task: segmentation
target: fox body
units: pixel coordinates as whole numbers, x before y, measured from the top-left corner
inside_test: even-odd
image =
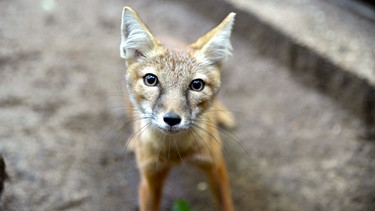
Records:
[[[230,36],[235,14],[231,13],[215,28],[202,37],[196,42],[181,50],[172,50],[165,47],[157,40],[135,12],[130,7],[125,7],[122,16],[120,53],[127,66],[126,77],[126,84],[130,101],[131,112],[130,116],[134,121],[134,134],[127,144],[135,151],[137,162],[141,177],[139,189],[139,203],[141,211],[159,210],[163,184],[171,167],[183,161],[190,163],[196,166],[207,174],[211,190],[219,208],[226,211],[233,210],[232,202],[226,167],[222,152],[222,144],[217,127],[220,124],[227,127],[234,127],[233,118],[226,108],[215,98],[221,85],[220,77],[222,65],[231,53]]]

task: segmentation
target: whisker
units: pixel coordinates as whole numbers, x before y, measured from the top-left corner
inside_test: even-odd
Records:
[[[228,112],[236,114],[238,114],[238,116],[245,117],[249,116],[248,115],[248,114],[243,112],[243,111],[230,110],[220,109],[216,109],[212,108],[204,112],[206,113],[215,112],[215,113],[218,112]]]
[[[122,105],[112,105],[114,106],[110,106],[110,110],[114,113],[121,112],[123,112],[127,114],[128,117],[130,115],[128,114],[133,114],[137,113],[141,114],[141,112],[137,109],[133,107],[125,107]]]
[[[126,151],[128,148],[131,141],[132,143],[132,141],[135,137],[137,141],[141,135],[146,128],[152,124],[149,121],[147,124],[142,127],[138,130],[133,132],[131,136],[128,139],[127,143],[125,147]],[[149,117],[142,117],[135,119],[133,122],[142,120],[147,119],[149,119]]]
[[[108,139],[110,142],[110,144],[117,139],[117,138],[124,130],[130,122],[133,122],[130,120],[125,121],[121,120],[115,119],[115,121],[111,122],[109,126],[107,124],[107,127],[101,132],[105,133],[101,135],[99,139],[98,146],[96,146],[100,149],[102,148],[101,144],[103,144],[107,142]],[[111,135],[114,134],[116,135]]]
[[[135,137],[135,142],[139,141],[139,138],[142,134],[151,124],[152,123],[147,123],[147,124],[140,128],[139,130],[135,131],[134,132],[129,138],[127,141],[125,148],[125,150],[123,152],[123,159],[125,160],[126,153],[128,150],[129,144],[134,141],[132,141]],[[123,166],[125,163],[126,162],[123,162]],[[133,143],[134,145],[137,143]]]
[[[241,139],[229,130],[229,129],[217,126],[217,125],[209,121],[204,121],[200,119],[196,119],[195,121],[199,123],[201,123],[213,128],[217,129],[220,133],[224,135],[228,138],[233,141],[240,146],[245,153],[250,157],[249,151],[246,148],[241,141]]]
[[[158,158],[157,156],[158,159],[156,165],[156,169],[159,170],[159,162],[158,162],[160,158],[160,154],[162,150],[162,147],[159,147]],[[163,134],[161,134],[160,140],[162,140],[162,143],[160,144],[164,144],[165,140],[165,137],[167,137]]]
[[[170,155],[171,151],[170,146],[170,141],[168,141],[168,159],[170,159]]]
[[[199,148],[199,155],[201,158],[202,154],[201,149],[199,143],[194,134],[194,131],[192,131],[192,128],[189,128],[188,131],[190,133],[197,144],[197,145]]]
[[[183,164],[184,162],[184,161],[179,151],[178,144],[177,146],[176,139],[173,139],[174,141],[175,146],[180,159],[182,162]]]
[[[191,128],[193,132],[195,132],[200,138],[207,148],[210,154],[211,158],[213,162],[214,167],[216,170],[216,165],[214,161],[215,161],[214,157],[211,150],[210,149],[210,148],[207,143],[201,136],[198,132],[194,130],[194,127],[197,127],[199,129],[203,129],[199,127],[196,126],[198,125],[193,124]],[[220,145],[219,142],[218,144]]]

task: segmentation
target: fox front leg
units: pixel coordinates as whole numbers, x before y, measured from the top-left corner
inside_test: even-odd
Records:
[[[227,173],[226,165],[224,160],[223,157],[216,159],[214,164],[206,165],[201,166],[203,165],[197,166],[201,169],[206,173],[212,194],[213,194],[218,210],[225,211],[234,211],[229,182],[229,179]]]
[[[163,185],[170,169],[165,167],[165,168],[155,170],[145,169],[141,169],[141,180],[139,188],[139,199],[140,211],[159,211],[160,207],[160,203],[162,196]]]

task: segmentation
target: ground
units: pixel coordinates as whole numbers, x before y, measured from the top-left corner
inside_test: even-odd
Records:
[[[126,150],[126,141],[131,135],[125,112],[123,88],[124,62],[119,56],[120,20],[122,9],[127,3],[119,0],[109,1],[90,0],[74,1],[60,1],[46,0],[34,1],[0,1],[0,152],[4,157],[11,180],[6,186],[2,201],[4,210],[137,210],[137,187],[139,180],[133,154]],[[261,57],[243,35],[233,34],[232,40],[234,49],[233,56],[225,67],[220,97],[235,115],[238,125],[236,129],[222,133],[235,206],[239,210],[370,210],[375,207],[374,178],[374,146],[359,139],[360,121],[327,96],[303,84],[287,69],[271,58]],[[128,3],[137,11],[157,37],[177,37],[186,42],[193,42],[222,20],[212,18],[210,8],[205,11],[195,9],[199,3],[162,0],[156,1],[141,0]],[[164,192],[163,209],[168,210],[176,199],[184,199],[196,210],[215,210],[203,176],[199,171],[183,165],[171,172]]]

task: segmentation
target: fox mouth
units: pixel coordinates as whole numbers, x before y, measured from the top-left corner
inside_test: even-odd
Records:
[[[159,127],[160,130],[165,133],[170,134],[177,134],[183,132],[187,130],[187,128],[183,128],[174,126],[167,126],[165,127]]]
[[[157,129],[165,134],[170,134],[172,135],[181,133],[185,132],[189,129],[189,125],[183,126],[179,125],[174,126],[170,126],[162,125],[164,126],[156,125],[155,124],[155,128],[157,128]]]

